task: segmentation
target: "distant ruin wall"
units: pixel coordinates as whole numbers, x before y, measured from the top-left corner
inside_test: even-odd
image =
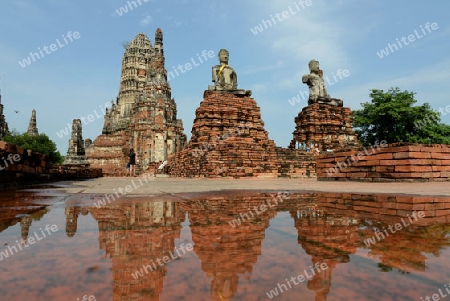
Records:
[[[278,177],[283,178],[316,178],[316,157],[313,153],[307,152],[297,149],[293,149],[277,147],[275,149],[280,166],[278,170]]]
[[[447,181],[450,181],[450,145],[443,145],[439,144],[427,145],[404,143],[396,143],[389,145],[384,145],[384,147],[362,148],[354,150],[345,150],[328,154],[323,154],[317,157],[316,166],[316,171],[318,179],[323,181],[330,180],[341,180],[379,182]]]
[[[67,180],[102,177],[102,169],[89,168],[73,165],[61,166],[57,165],[53,166],[49,161],[48,157],[44,155],[30,151],[0,140],[0,188],[13,187],[28,184],[32,184],[36,182],[42,182],[58,180]]]

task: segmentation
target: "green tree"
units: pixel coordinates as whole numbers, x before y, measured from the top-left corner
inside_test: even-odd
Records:
[[[41,134],[37,136],[31,136],[26,133],[20,134],[16,131],[12,131],[2,139],[7,142],[32,151],[43,154],[49,157],[51,163],[58,164],[63,163],[63,158],[57,149],[56,144],[45,134]]]
[[[371,101],[361,104],[363,109],[353,111],[354,117],[353,124],[361,142],[365,145],[374,144],[376,140],[385,140],[389,143],[398,142],[409,142],[429,144],[450,144],[450,126],[440,122],[440,113],[433,110],[429,104],[425,103],[420,106],[412,106],[417,102],[414,98],[415,92],[401,91],[398,87],[389,89],[386,93],[382,90],[374,89],[370,92]]]

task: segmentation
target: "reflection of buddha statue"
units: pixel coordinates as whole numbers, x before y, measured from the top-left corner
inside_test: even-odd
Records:
[[[324,103],[339,106],[343,106],[343,101],[338,99],[332,98],[327,93],[325,82],[323,78],[323,71],[319,67],[319,62],[316,60],[311,60],[309,63],[310,74],[304,75],[302,78],[302,82],[308,85],[309,89],[310,89],[310,93],[308,101],[308,105],[315,103]]]
[[[225,49],[220,49],[218,56],[221,65],[212,66],[212,81],[216,84],[208,86],[208,90],[222,91],[240,95],[252,95],[250,90],[237,89],[237,75],[233,68],[228,65],[229,57],[229,52]]]

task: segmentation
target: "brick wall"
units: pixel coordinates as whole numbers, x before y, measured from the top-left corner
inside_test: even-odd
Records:
[[[87,168],[76,166],[52,166],[48,157],[39,153],[32,152],[12,144],[0,140],[0,188],[15,186],[43,181],[76,179],[101,177],[101,169]]]
[[[323,154],[318,157],[316,163],[316,169],[318,180],[347,180],[380,182],[411,181],[450,181],[450,145],[427,145],[403,143],[397,143],[380,147],[370,147],[353,150],[345,150],[328,154]]]
[[[275,150],[277,154],[277,157],[280,163],[280,167],[278,170],[278,177],[297,178],[316,178],[316,157],[314,154],[310,153],[297,149],[290,149],[286,148],[276,147]]]

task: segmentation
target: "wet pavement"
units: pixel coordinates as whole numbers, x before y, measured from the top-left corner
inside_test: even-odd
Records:
[[[383,207],[384,203],[403,204],[405,196],[392,194],[388,196],[365,193],[307,192],[267,185],[266,191],[235,190],[165,193],[161,184],[157,187],[161,192],[155,195],[139,193],[116,199],[93,191],[92,181],[76,186],[60,183],[23,190],[0,191],[0,300],[101,300],[385,300],[424,300],[436,293],[442,299],[449,295],[450,269],[450,215],[446,210],[427,211],[428,217],[419,214],[424,207],[403,207],[395,210]],[[421,201],[429,197],[431,203],[450,204],[450,196],[422,196]]]

